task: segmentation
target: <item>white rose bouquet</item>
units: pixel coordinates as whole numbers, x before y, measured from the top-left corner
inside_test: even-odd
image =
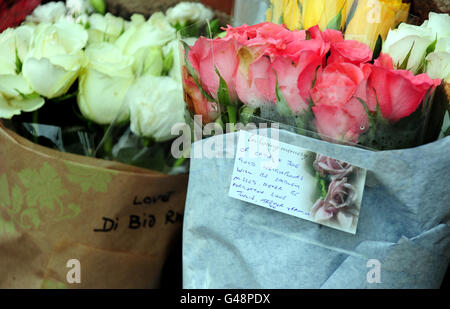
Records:
[[[212,20],[214,13],[200,3],[182,2],[164,12],[158,12],[146,19],[143,15],[135,14],[128,20],[106,13],[104,1],[68,0],[64,2],[51,2],[37,7],[18,28],[8,28],[0,34],[0,117],[9,128],[37,143],[73,153],[113,160],[167,172],[184,161],[177,161],[170,155],[170,142],[176,137],[171,134],[172,125],[185,122],[185,108],[177,31],[184,37],[198,37],[208,21],[210,35],[219,33],[219,20]]]

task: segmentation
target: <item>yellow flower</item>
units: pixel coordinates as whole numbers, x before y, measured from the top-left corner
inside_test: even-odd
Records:
[[[308,29],[316,25],[319,25],[320,29],[324,30],[328,28],[334,28],[343,29],[345,24],[348,2],[352,2],[345,0],[303,0],[303,25],[304,29]],[[337,25],[338,18],[340,18],[340,21]]]
[[[267,21],[278,24],[282,24],[283,22],[282,15],[283,17],[284,2],[285,4],[286,0],[270,0],[271,4],[269,9],[267,12]]]
[[[302,25],[301,26],[302,10],[302,1],[298,0],[287,0],[289,1],[285,1],[285,4],[283,14],[283,20],[285,25],[291,30],[300,29]]]
[[[402,0],[359,0],[353,17],[349,21],[345,34],[345,38],[348,39],[357,40],[367,44],[373,49],[374,48],[379,35],[384,41],[390,29],[396,27],[401,22],[406,21],[409,11],[410,5],[402,3]]]
[[[271,6],[267,12],[267,21],[279,24],[284,24],[291,30],[301,29],[302,13],[302,2],[305,0],[271,0]]]

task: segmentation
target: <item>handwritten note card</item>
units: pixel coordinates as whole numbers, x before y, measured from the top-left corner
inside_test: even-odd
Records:
[[[252,132],[240,131],[236,157],[229,193],[230,197],[234,198],[337,229],[354,234],[356,231],[366,174],[366,170],[357,167],[348,163],[324,156],[299,147],[280,142]]]

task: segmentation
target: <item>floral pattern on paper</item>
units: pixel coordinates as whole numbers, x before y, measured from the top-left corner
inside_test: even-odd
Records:
[[[0,175],[0,235],[8,235],[12,236],[18,234],[18,229],[25,230],[38,229],[42,223],[43,210],[47,209],[52,211],[52,217],[50,222],[55,222],[67,220],[78,216],[81,211],[81,207],[74,203],[68,203],[63,199],[69,197],[69,191],[65,188],[63,180],[56,169],[51,166],[48,162],[44,162],[40,169],[25,168],[17,173],[19,181],[11,189],[7,174]]]
[[[95,192],[102,193],[106,193],[108,189],[108,186],[112,179],[110,172],[102,171],[95,169],[79,166],[68,163],[65,164],[70,173],[66,177],[72,183],[80,185],[83,193],[87,192],[91,189]]]

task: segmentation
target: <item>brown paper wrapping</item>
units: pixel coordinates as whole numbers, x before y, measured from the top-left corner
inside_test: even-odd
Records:
[[[182,222],[187,186],[187,175],[171,176],[114,162],[84,157],[55,151],[32,143],[5,128],[0,121],[0,288],[155,288],[160,286],[161,273],[171,248],[181,234]],[[66,266],[70,259],[79,260],[81,283],[69,283],[66,276],[72,268]]]

